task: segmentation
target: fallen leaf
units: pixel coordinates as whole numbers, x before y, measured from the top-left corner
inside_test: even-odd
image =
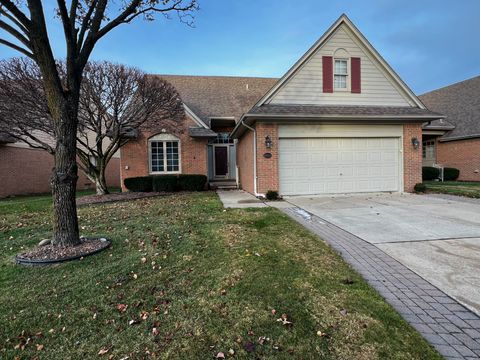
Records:
[[[139,323],[139,321],[135,319],[133,319],[129,321],[129,325],[134,325]]]
[[[234,349],[230,348],[232,349],[228,349],[230,350],[228,351],[230,355],[234,355],[235,353]]]
[[[147,258],[143,257],[142,259],[141,257],[141,262],[144,263],[148,262],[147,261]]]
[[[116,308],[117,308],[118,311],[122,313],[126,311],[128,307],[128,305],[126,304],[118,304]]]
[[[222,352],[218,352],[216,356],[216,359],[225,359],[225,354]]]
[[[99,350],[98,355],[101,356],[102,356],[108,353],[110,349],[108,348],[103,348]]]
[[[153,336],[157,336],[159,334],[159,330],[155,327],[153,328],[152,329],[152,334]]]
[[[347,316],[348,312],[346,309],[342,309],[341,308],[340,313],[342,316]]]
[[[41,344],[37,344],[36,347],[37,351],[40,351],[44,349],[44,345]]]

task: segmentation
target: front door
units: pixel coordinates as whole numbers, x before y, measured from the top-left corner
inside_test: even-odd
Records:
[[[214,146],[214,172],[215,170],[214,176],[218,178],[227,178],[228,176],[228,146]]]

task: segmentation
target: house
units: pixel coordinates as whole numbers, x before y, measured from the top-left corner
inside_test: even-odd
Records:
[[[2,185],[0,188],[0,198],[17,195],[46,193],[51,192],[50,179],[54,162],[53,156],[43,149],[34,148],[7,135],[0,133],[0,182]],[[107,167],[106,174],[107,185],[111,186],[120,187],[120,178],[119,165],[120,163],[119,154],[116,154],[110,161]],[[86,189],[95,188],[95,185],[87,178],[83,172],[79,170],[78,173],[77,189]],[[53,146],[54,142],[48,135],[37,133],[37,137]]]
[[[441,120],[443,116],[427,109],[346,16],[342,15],[312,47],[279,79],[176,76],[162,76],[177,88],[185,104],[186,114],[179,133],[174,134],[162,127],[144,132],[121,150],[121,178],[151,174],[196,173],[208,175],[209,180],[233,180],[243,189],[257,196],[264,196],[268,190],[276,190],[282,195],[298,195],[387,191],[394,192],[412,191],[415,184],[421,182],[422,150],[422,124]]]
[[[423,162],[424,166],[440,165],[446,167],[453,167],[460,170],[459,180],[468,181],[480,181],[480,76],[438,89],[419,96],[421,100],[428,108],[446,115],[445,120],[439,120],[428,122],[423,126]]]

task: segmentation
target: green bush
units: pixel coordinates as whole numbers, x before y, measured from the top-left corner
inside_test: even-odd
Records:
[[[181,190],[190,191],[201,191],[205,190],[205,186],[207,181],[207,177],[205,175],[193,174],[183,174],[178,176],[178,183],[179,187]]]
[[[432,167],[422,167],[422,180],[424,181],[428,181],[438,179],[440,175],[440,171],[438,168]]]
[[[426,185],[422,183],[417,183],[414,187],[414,191],[420,193],[424,193],[426,190]]]
[[[127,178],[124,180],[124,184],[127,189],[134,192],[151,192],[152,190],[152,177],[148,176],[143,176],[145,177],[137,177]]]
[[[268,191],[267,191],[266,195],[266,199],[269,200],[278,200],[279,196],[278,191],[270,190]]]
[[[446,167],[444,169],[444,181],[453,181],[458,179],[460,173],[459,169]]]
[[[178,188],[178,176],[176,175],[161,175],[159,176],[153,176],[152,179],[152,183],[153,191],[158,192],[173,192],[177,190]]]

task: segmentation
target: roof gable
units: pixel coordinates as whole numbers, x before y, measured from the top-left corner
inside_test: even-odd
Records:
[[[425,108],[421,102],[352,23],[346,15],[342,15],[327,31],[287,72],[259,101],[256,106],[265,104],[334,105],[400,106]],[[353,94],[346,92],[322,93],[322,56],[332,56],[337,52],[348,53],[350,57],[360,57],[362,72],[362,94]]]

